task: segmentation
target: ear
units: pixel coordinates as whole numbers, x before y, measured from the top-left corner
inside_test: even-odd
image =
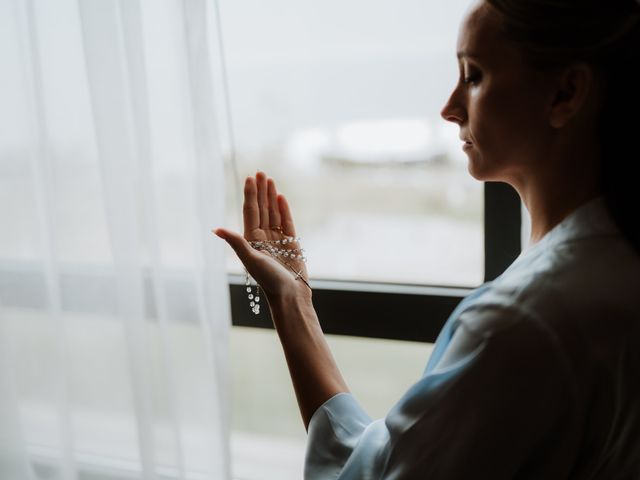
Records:
[[[594,69],[589,65],[585,63],[574,63],[560,70],[556,78],[554,94],[549,113],[549,122],[552,127],[557,128],[563,127],[572,119],[581,112],[589,109],[595,100],[597,78]]]

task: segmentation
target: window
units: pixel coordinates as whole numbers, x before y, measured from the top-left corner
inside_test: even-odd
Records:
[[[227,184],[239,187],[243,178],[260,168],[276,179],[281,191],[288,196],[314,278],[472,287],[483,282],[483,186],[469,176],[456,125],[444,121],[439,114],[458,78],[455,50],[457,27],[467,1],[445,2],[438,6],[415,0],[396,2],[329,1],[319,2],[241,0],[220,2],[225,64],[228,81],[229,118],[233,139],[228,146]],[[228,196],[228,224],[240,228],[238,196],[232,187]],[[241,273],[241,264],[229,253],[229,272]],[[234,178],[236,166],[240,178]]]
[[[281,191],[289,197],[299,235],[303,236],[319,319],[347,382],[373,417],[381,417],[420,375],[439,330],[453,308],[471,288],[498,275],[520,252],[520,201],[512,190],[501,183],[483,185],[469,177],[458,137],[458,127],[441,119],[439,113],[458,78],[455,49],[458,24],[468,0],[433,3],[410,0],[397,2],[329,1],[321,2],[237,0],[221,0],[221,14],[229,103],[226,184],[228,225],[240,230],[241,181],[259,169],[274,177]],[[268,469],[274,478],[301,478],[305,436],[281,347],[266,309],[255,317],[246,302],[242,267],[229,248],[228,267],[232,300],[233,457],[236,477],[246,479],[261,478]]]
[[[373,416],[381,416],[421,371],[440,327],[456,303],[472,287],[500,272],[519,251],[520,205],[514,193],[500,185],[482,185],[468,177],[455,126],[442,121],[438,114],[457,77],[454,49],[456,30],[467,0],[432,3],[422,1],[304,0],[220,0],[227,87],[231,115],[227,116],[223,97],[219,114],[227,128],[229,227],[238,221],[238,180],[260,168],[274,176],[290,200],[309,258],[315,302],[325,332],[349,384]],[[68,182],[57,194],[56,215],[62,222],[73,217],[84,231],[72,231],[62,223],[57,248],[64,265],[60,278],[63,316],[71,331],[68,353],[75,367],[69,384],[77,386],[81,408],[73,423],[82,451],[78,458],[82,478],[130,478],[139,470],[134,430],[119,418],[90,413],[125,411],[127,385],[109,385],[94,374],[126,369],[116,340],[124,334],[113,319],[114,289],[112,274],[103,266],[110,262],[98,181],[90,149],[75,138],[91,138],[87,93],[65,76],[83,78],[83,71],[47,63],[47,72],[60,80],[46,83],[57,91],[50,99],[51,126],[66,142],[56,155],[57,173]],[[279,343],[266,310],[256,317],[247,306],[240,266],[230,252],[229,267],[234,329],[232,333],[234,429],[232,444],[236,479],[299,478],[305,437]],[[56,353],[41,347],[50,327],[43,307],[47,302],[45,284],[37,266],[40,237],[27,157],[3,139],[0,165],[3,201],[0,211],[8,226],[0,243],[0,291],[11,318],[4,325],[21,367],[20,386],[26,397],[27,436],[33,439],[43,478],[52,477],[55,439],[42,433],[56,418],[40,407],[51,395],[37,379],[40,368],[50,369]],[[159,227],[167,270],[164,277],[171,317],[182,319],[170,333],[182,357],[176,376],[192,387],[180,389],[178,401],[190,427],[184,431],[192,465],[207,465],[209,459],[201,440],[207,434],[206,419],[195,416],[207,395],[192,385],[206,385],[210,379],[204,365],[191,282],[197,260],[191,249],[192,219],[181,214],[193,193],[186,176],[173,163],[186,150],[182,116],[157,115],[159,139],[161,162],[155,176],[164,217]],[[181,101],[179,67],[167,68],[169,62],[183,62],[179,51],[167,45],[148,58],[152,94],[161,98],[168,111]],[[50,58],[83,58],[72,36],[79,31],[54,21],[64,42],[42,42],[61,53]],[[146,33],[164,37],[161,27],[179,5],[165,2]],[[160,342],[156,314],[149,309],[145,330],[153,352]],[[169,464],[175,461],[163,425],[158,429],[159,455]],[[162,378],[154,371],[160,415],[168,408]],[[88,351],[115,358],[107,367],[86,361]],[[6,127],[28,123],[28,118],[5,116],[0,119]],[[10,88],[23,81],[17,68],[6,70]],[[7,98],[10,111],[21,112],[25,98]],[[150,296],[151,272],[144,273],[146,296]],[[69,1],[65,8],[75,20],[77,4]],[[92,435],[106,424],[109,428],[104,437]],[[169,478],[176,473],[169,467],[160,475]],[[95,386],[94,396],[79,387]]]
[[[306,434],[300,416],[279,340],[274,332],[262,329],[235,327],[232,332],[231,339],[234,418],[232,425],[232,457],[235,477],[241,479],[276,478],[280,480],[297,480],[302,478]],[[424,343],[369,339],[329,335],[328,341],[346,379],[353,392],[373,418],[381,418],[422,372],[425,360],[430,353],[431,346]]]

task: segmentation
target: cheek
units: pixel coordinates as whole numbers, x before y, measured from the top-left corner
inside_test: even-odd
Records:
[[[511,94],[504,89],[498,95],[480,94],[476,97],[469,112],[469,128],[475,144],[468,152],[468,171],[476,179],[486,181],[505,181],[528,161],[529,156],[535,156],[536,146],[531,144],[533,133],[535,112],[532,111],[531,100],[524,100],[522,92]]]
[[[500,140],[504,132],[505,124],[509,124],[505,120],[505,108],[498,100],[489,95],[479,94],[472,102],[472,110],[469,111],[469,126],[474,143],[483,150],[494,150],[502,144]]]
[[[470,129],[479,147],[485,152],[506,152],[519,145],[530,130],[535,116],[531,110],[532,106],[527,104],[528,101],[521,91],[513,92],[502,90],[499,95],[489,92],[485,95],[479,94],[475,100],[474,106],[475,108],[474,115],[470,117]]]

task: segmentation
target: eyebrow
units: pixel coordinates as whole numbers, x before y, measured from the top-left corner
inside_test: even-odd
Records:
[[[462,50],[457,52],[457,58],[459,59],[463,57],[481,59],[482,57],[483,56],[476,53],[465,50]]]

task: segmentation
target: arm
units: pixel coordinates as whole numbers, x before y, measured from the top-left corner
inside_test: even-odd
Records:
[[[273,321],[283,347],[303,421],[306,429],[315,410],[323,403],[337,393],[349,391],[336,364],[322,331],[312,303],[312,292],[304,281],[296,280],[293,270],[302,273],[304,280],[309,279],[303,260],[288,260],[286,265],[267,252],[254,249],[248,241],[278,240],[287,237],[296,237],[295,228],[288,204],[284,196],[278,194],[274,182],[259,171],[255,177],[248,177],[245,182],[243,211],[244,227],[244,237],[234,232],[219,228],[214,233],[229,243],[252,276],[256,279],[268,300]],[[290,245],[294,248],[301,248],[295,241]]]
[[[231,245],[267,296],[276,328],[282,343],[305,425],[309,432],[304,479],[378,479],[393,480],[423,478],[467,479],[479,475],[485,478],[511,478],[528,466],[558,465],[557,478],[566,477],[566,448],[574,439],[563,436],[571,430],[573,405],[571,380],[563,353],[552,336],[535,321],[510,310],[469,307],[457,315],[465,327],[456,330],[442,357],[432,370],[411,387],[384,419],[372,421],[349,393],[324,338],[312,305],[311,292],[305,283],[296,279],[291,270],[266,253],[254,250],[245,239],[278,238],[270,226],[281,225],[286,235],[293,236],[295,232],[286,200],[276,194],[274,185],[259,173],[255,179],[248,177],[245,187],[245,237],[220,229],[215,232]],[[293,267],[308,279],[303,262],[294,262]]]
[[[526,478],[568,478],[581,437],[580,409],[568,360],[553,335],[536,321],[512,309],[490,308],[486,306],[459,314],[460,323],[439,362],[404,394],[383,419],[371,421],[365,417],[362,410],[351,394],[335,395],[319,408],[310,421],[304,480],[324,480],[328,478],[339,480],[400,480],[429,479],[466,480],[472,478],[513,479],[527,472]]]
[[[307,429],[312,415],[321,404],[338,393],[348,392],[348,388],[336,364],[319,324],[317,316],[310,299],[280,297],[269,301],[273,320],[282,345],[305,427]]]

